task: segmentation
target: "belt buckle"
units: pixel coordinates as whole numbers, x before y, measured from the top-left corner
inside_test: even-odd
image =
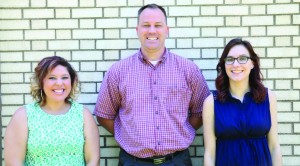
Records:
[[[161,157],[161,158],[152,159],[154,160],[154,164],[156,165],[164,163],[166,160],[166,158],[165,157]]]

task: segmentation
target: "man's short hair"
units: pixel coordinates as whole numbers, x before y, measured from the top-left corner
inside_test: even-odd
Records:
[[[151,9],[158,9],[162,11],[165,17],[166,22],[167,24],[167,17],[165,9],[161,6],[156,4],[148,4],[146,5],[141,7],[138,11],[138,19],[137,17],[138,21],[139,24],[140,13],[141,15],[142,11],[148,8]]]

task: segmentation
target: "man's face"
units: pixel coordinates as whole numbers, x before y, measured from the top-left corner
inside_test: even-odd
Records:
[[[141,12],[139,19],[139,22],[136,28],[137,34],[141,43],[141,49],[146,53],[153,53],[158,52],[164,50],[165,46],[165,40],[168,36],[169,30],[169,28],[166,23],[166,19],[163,13],[160,9],[151,9],[147,8]]]

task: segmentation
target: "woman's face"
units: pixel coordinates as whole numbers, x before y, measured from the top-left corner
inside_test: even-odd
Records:
[[[43,81],[43,89],[46,95],[46,102],[58,102],[65,101],[66,97],[67,98],[71,91],[72,87],[71,82],[71,78],[69,73],[66,67],[59,65],[47,74]]]
[[[237,45],[233,47],[232,47],[229,52],[225,60],[225,66],[226,72],[229,78],[230,82],[234,82],[238,83],[240,82],[244,82],[244,81],[248,83],[249,81],[249,77],[251,70],[254,66],[252,61],[251,61],[249,52],[244,45]],[[231,59],[233,58],[239,58],[237,59]],[[229,64],[230,63],[231,63],[233,64]]]

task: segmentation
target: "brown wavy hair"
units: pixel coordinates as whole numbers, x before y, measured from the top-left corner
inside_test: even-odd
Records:
[[[252,60],[254,67],[251,71],[249,77],[249,82],[250,88],[253,94],[253,98],[257,103],[261,102],[265,99],[266,95],[266,89],[263,84],[262,81],[263,77],[260,68],[259,58],[257,54],[255,53],[253,48],[251,44],[247,41],[239,38],[235,38],[228,42],[224,49],[221,57],[216,67],[216,68],[218,75],[215,82],[215,85],[218,92],[217,98],[221,101],[223,102],[228,98],[229,94],[229,78],[227,74],[226,75],[225,64],[225,59],[231,49],[232,48],[237,45],[242,45],[247,49],[250,54],[250,59]]]
[[[79,93],[78,88],[78,76],[76,72],[70,64],[63,58],[59,56],[49,56],[51,57],[46,57],[41,60],[36,67],[33,75],[31,78],[31,94],[34,99],[42,106],[46,104],[46,98],[45,94],[43,90],[43,81],[46,76],[50,72],[56,67],[59,65],[66,67],[70,75],[72,88],[70,93],[66,99],[65,98],[65,102],[68,102],[75,99],[75,94]]]

